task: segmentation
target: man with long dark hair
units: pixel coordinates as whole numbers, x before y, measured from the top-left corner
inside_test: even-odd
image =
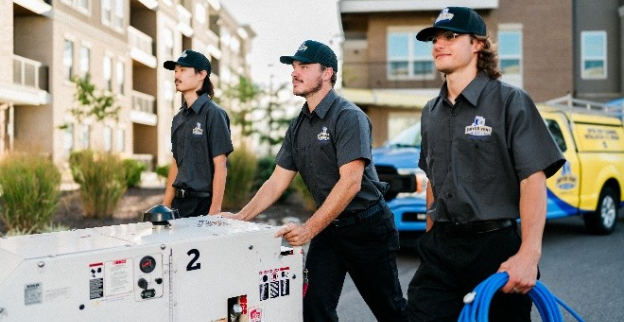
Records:
[[[178,210],[181,217],[218,214],[221,210],[227,175],[226,161],[228,156],[233,150],[231,139],[229,118],[226,112],[213,101],[214,89],[210,79],[211,64],[203,54],[192,50],[185,50],[176,61],[165,61],[164,68],[175,71],[175,89],[183,94],[184,101],[178,113],[174,116],[171,131],[173,158],[168,176],[164,198],[164,204]]]
[[[531,301],[527,294],[536,283],[546,211],[546,179],[555,173],[566,161],[553,141],[535,105],[527,93],[520,89],[501,82],[496,53],[486,31],[486,25],[481,16],[469,8],[450,7],[442,10],[432,27],[424,29],[417,34],[416,39],[433,43],[432,54],[436,69],[444,74],[445,82],[438,96],[427,103],[424,108],[421,122],[422,144],[419,167],[426,172],[430,183],[427,188],[427,231],[419,240],[417,248],[421,263],[408,288],[408,310],[411,321],[457,321],[463,305],[463,297],[482,281],[496,272],[507,272],[510,280],[493,299],[490,309],[490,321],[530,321]],[[515,220],[521,217],[521,235]]]

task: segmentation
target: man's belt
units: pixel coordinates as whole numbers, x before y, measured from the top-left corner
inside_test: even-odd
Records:
[[[209,192],[201,192],[182,189],[175,189],[175,197],[178,198],[206,198],[211,197],[211,193]]]
[[[360,222],[367,218],[368,218],[382,211],[383,211],[384,202],[382,201],[376,203],[372,206],[358,213],[350,215],[342,215],[335,219],[332,223],[335,227],[343,227],[352,225]]]
[[[502,219],[496,220],[481,221],[464,224],[458,224],[450,222],[435,222],[433,226],[434,227],[443,231],[450,234],[463,235],[469,235],[486,233],[496,231],[505,228],[510,227],[514,225],[515,221],[511,219]]]

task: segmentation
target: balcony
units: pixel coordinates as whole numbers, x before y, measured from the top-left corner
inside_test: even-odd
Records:
[[[131,95],[132,101],[131,117],[131,121],[137,123],[153,126],[157,125],[157,117],[155,109],[155,98],[150,95],[136,91],[132,91]]]
[[[12,84],[0,85],[0,101],[8,101],[16,104],[29,105],[44,105],[50,102],[49,93],[41,88],[41,81],[46,82],[46,78],[40,76],[44,70],[41,63],[21,56],[13,55],[13,79]]]
[[[14,3],[31,12],[39,15],[48,16],[50,15],[52,8],[48,1],[38,0],[13,0]]]
[[[179,31],[183,34],[188,37],[192,37],[193,35],[193,30],[191,24],[192,18],[192,14],[183,6],[179,4],[177,6],[177,11],[178,23],[177,27]]]
[[[152,68],[156,68],[157,64],[157,60],[154,54],[154,50],[153,39],[149,36],[135,28],[129,25],[127,29],[128,33],[128,42],[131,48],[130,52],[131,58],[147,66]]]

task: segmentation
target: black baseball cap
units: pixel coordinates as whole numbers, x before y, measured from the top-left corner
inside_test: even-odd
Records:
[[[486,25],[482,17],[472,9],[464,7],[447,7],[441,11],[432,27],[427,28],[422,30],[417,34],[416,39],[420,41],[427,41],[428,38],[435,35],[440,30],[447,30],[462,34],[472,34],[482,36],[486,36]]]
[[[334,72],[338,72],[338,68],[337,57],[333,50],[328,46],[322,43],[312,40],[305,40],[299,47],[293,56],[280,56],[280,62],[284,64],[292,64],[296,60],[305,63],[318,63],[324,66],[333,68]]]
[[[188,50],[183,51],[177,61],[166,61],[163,65],[165,69],[174,70],[176,65],[179,65],[187,67],[193,67],[199,70],[206,70],[208,75],[212,74],[211,73],[211,65],[208,59],[202,54],[196,51],[186,49]]]

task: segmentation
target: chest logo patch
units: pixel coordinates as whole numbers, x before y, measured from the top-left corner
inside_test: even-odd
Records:
[[[487,136],[491,136],[492,132],[492,128],[485,125],[485,118],[481,116],[475,116],[474,122],[470,125],[465,127],[465,134],[473,137],[482,138]]]
[[[327,131],[327,127],[323,127],[321,132],[317,135],[317,139],[320,141],[326,141],[330,140],[330,135]]]
[[[201,123],[197,122],[195,128],[193,128],[192,133],[194,135],[196,135],[201,136],[203,133],[203,129],[201,127]]]

